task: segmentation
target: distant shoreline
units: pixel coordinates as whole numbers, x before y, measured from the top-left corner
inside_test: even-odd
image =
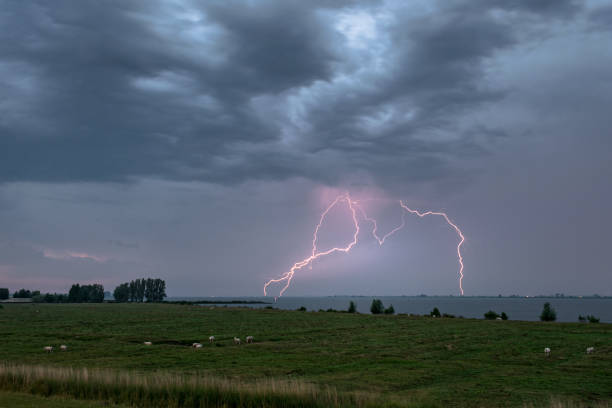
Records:
[[[274,304],[271,302],[258,301],[254,300],[253,301],[241,300],[219,301],[203,300],[172,300],[168,301],[165,301],[161,303],[174,304],[192,304],[196,305],[203,304]]]

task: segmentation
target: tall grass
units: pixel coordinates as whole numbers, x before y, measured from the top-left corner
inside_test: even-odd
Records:
[[[586,403],[560,399],[558,398],[552,397],[550,401],[550,405],[546,405],[547,407],[552,408],[608,408],[610,405],[604,402],[596,402]],[[528,405],[524,405],[524,408],[534,408],[534,405],[530,404]],[[543,406],[542,404],[537,406]]]
[[[61,396],[79,399],[101,400],[138,407],[302,407],[362,407],[378,405],[370,396],[357,394],[339,393],[332,387],[321,388],[301,381],[286,381],[270,379],[247,382],[199,375],[189,376],[160,372],[143,375],[125,371],[91,370],[84,368],[64,368],[37,366],[2,364],[0,368],[0,389],[23,392],[47,396]]]

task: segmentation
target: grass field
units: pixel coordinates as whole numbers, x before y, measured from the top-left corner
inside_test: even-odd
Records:
[[[264,381],[279,395],[286,393],[289,399],[268,402],[267,406],[317,406],[316,400],[322,398],[319,405],[410,406],[552,406],[599,406],[612,404],[612,324],[551,323],[477,320],[471,319],[437,319],[425,317],[356,315],[343,313],[307,312],[153,304],[87,304],[69,305],[33,304],[28,305],[6,305],[0,311],[0,362],[11,365],[98,369],[117,376],[178,378],[182,381],[218,379],[224,389],[257,394],[256,388]],[[244,339],[248,334],[255,337],[255,344],[235,346],[231,340],[235,335]],[[68,344],[67,352],[43,353],[43,346]],[[53,393],[48,386],[43,394],[71,395],[60,387]],[[193,342],[203,342],[204,348],[196,351],[190,347]],[[209,345],[206,340],[212,334],[218,339],[214,345]],[[543,355],[544,346],[553,349],[550,358]],[[595,346],[595,354],[586,355],[585,348]],[[5,380],[0,385],[6,391],[12,388]],[[299,396],[294,402],[290,397],[293,388]],[[12,406],[31,406],[16,400]],[[228,399],[227,406],[235,405],[235,399]],[[143,346],[144,340],[153,342],[153,346]],[[37,388],[26,389],[38,393]]]

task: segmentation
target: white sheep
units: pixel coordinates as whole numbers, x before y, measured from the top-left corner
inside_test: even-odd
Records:
[[[240,345],[241,343],[241,342],[240,338],[234,337],[233,341],[235,345]]]
[[[546,356],[549,356],[551,352],[550,348],[546,347],[545,349],[544,347],[544,352]]]
[[[203,347],[201,343],[193,343],[192,347],[196,349],[198,349]]]
[[[145,340],[144,345],[149,346],[153,345],[152,344],[152,342],[150,341],[146,341]]]
[[[215,336],[210,336],[209,339],[209,343],[213,343],[215,340]]]
[[[586,353],[588,354],[592,354],[594,351],[594,347],[589,347],[586,349]]]
[[[60,349],[61,351],[65,351],[67,350],[67,346],[63,344],[61,346],[60,344]]]
[[[249,343],[253,343],[254,339],[254,337],[252,336],[248,336],[246,337],[246,341],[247,345]]]
[[[53,346],[46,346],[42,349],[48,353],[49,353],[53,352],[54,348]]]

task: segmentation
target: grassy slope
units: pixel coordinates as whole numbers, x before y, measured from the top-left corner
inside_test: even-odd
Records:
[[[342,390],[376,392],[396,398],[463,406],[492,405],[520,406],[526,403],[546,403],[551,396],[584,401],[612,401],[612,325],[442,319],[261,310],[233,309],[170,305],[99,304],[95,305],[6,305],[0,312],[0,360],[14,363],[130,369],[143,371],[158,370],[181,372],[203,371],[211,374],[249,379],[265,377],[302,379]],[[210,334],[219,339],[215,346],[205,345],[204,349],[195,351],[187,346],[196,341],[205,342]],[[257,344],[237,346],[231,345],[231,337],[254,335]],[[63,343],[70,345],[68,352],[43,353],[42,346],[49,344],[58,346]],[[595,355],[585,355],[587,345],[596,347]],[[544,358],[543,347],[552,348],[552,357]],[[141,345],[146,339],[154,342],[152,348]]]

